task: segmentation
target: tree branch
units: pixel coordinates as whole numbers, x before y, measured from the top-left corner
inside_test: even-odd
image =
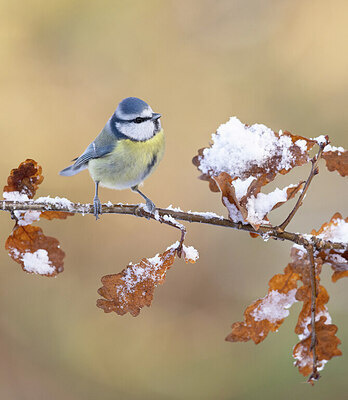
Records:
[[[322,154],[324,147],[329,143],[328,139],[325,143],[321,143],[319,146],[319,150],[316,156],[311,160],[312,164],[312,167],[308,178],[305,183],[305,185],[294,207],[288,216],[278,227],[280,230],[284,230],[291,221],[294,216],[302,204],[302,202],[306,194],[314,176],[318,174],[319,170],[318,169],[318,164]]]
[[[113,204],[110,203],[102,205],[102,214],[123,214],[157,220],[159,222],[174,226],[182,231],[182,239],[185,234],[181,224],[177,224],[168,217],[178,220],[194,223],[201,223],[235,229],[257,234],[266,239],[271,238],[281,240],[286,240],[306,247],[311,244],[315,250],[321,250],[332,249],[337,250],[348,250],[348,245],[341,243],[333,242],[321,239],[314,236],[288,232],[279,230],[279,228],[268,225],[261,225],[258,230],[254,228],[249,224],[235,223],[228,219],[216,215],[212,213],[198,212],[187,212],[168,209],[157,208],[155,213],[150,213],[144,209],[144,205]],[[66,212],[85,215],[86,214],[93,214],[93,205],[89,204],[73,203],[66,200],[63,203],[58,200],[51,199],[47,202],[27,201],[20,202],[12,201],[0,201],[0,210],[7,211],[11,213],[15,211],[51,211]]]

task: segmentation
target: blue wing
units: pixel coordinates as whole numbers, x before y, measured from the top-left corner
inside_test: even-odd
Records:
[[[74,164],[62,170],[59,174],[63,176],[71,176],[76,174],[88,167],[88,162],[92,159],[103,157],[113,151],[116,145],[117,141],[115,134],[111,133],[109,129],[104,128],[102,132],[98,136],[87,148],[83,154],[76,159]]]

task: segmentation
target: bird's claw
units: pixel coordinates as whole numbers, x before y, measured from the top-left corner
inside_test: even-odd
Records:
[[[93,213],[97,221],[99,219],[99,215],[102,213],[101,210],[101,203],[98,197],[95,197],[93,201]]]
[[[144,207],[145,211],[149,212],[150,214],[154,214],[154,212],[156,208],[155,204],[149,199],[147,199],[146,202],[146,206]],[[148,217],[147,219],[149,219]]]

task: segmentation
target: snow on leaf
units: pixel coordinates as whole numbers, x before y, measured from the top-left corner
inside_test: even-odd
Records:
[[[260,124],[256,124],[249,126],[244,124],[235,117],[233,117],[226,123],[221,125],[212,137],[213,143],[209,148],[205,148],[202,153],[198,158],[199,165],[198,167],[202,173],[211,176],[216,176],[223,172],[225,172],[233,178],[238,178],[245,179],[251,176],[257,178],[265,174],[269,174],[274,177],[276,173],[280,173],[284,174],[290,171],[294,166],[305,164],[308,160],[308,151],[312,148],[316,141],[293,135],[288,132],[282,132],[276,133],[264,125]]]
[[[315,322],[315,327],[317,340],[316,347],[317,360],[318,360],[317,366],[319,371],[323,369],[327,361],[336,356],[342,355],[342,352],[336,347],[341,343],[339,338],[336,336],[337,326],[327,322],[326,317],[322,315],[319,320]],[[308,336],[300,341],[294,348],[293,352],[293,356],[295,359],[295,366],[299,367],[299,372],[305,376],[307,376],[312,373],[313,364],[311,344],[311,336]],[[309,323],[306,330],[311,331],[311,326]]]
[[[302,187],[304,182],[301,182],[297,185],[290,185],[282,189],[277,188],[273,191],[267,194],[259,193],[256,197],[254,196],[250,197],[246,205],[247,212],[248,212],[246,220],[255,227],[258,227],[260,224],[269,222],[265,218],[269,212],[279,207],[289,200],[293,198],[298,192]]]
[[[37,164],[37,162],[31,159],[27,159],[27,160],[21,163],[18,168],[12,169],[10,175],[7,180],[7,185],[4,187],[3,192],[18,192],[19,194],[26,195],[31,199],[33,198],[39,185],[42,183],[43,179],[42,170],[41,166]]]
[[[326,166],[329,171],[337,171],[340,175],[344,177],[348,175],[348,152],[342,148],[333,148],[329,145],[325,147],[325,148],[322,154],[322,158],[326,161]]]
[[[64,219],[73,213],[64,212],[31,210],[23,211],[16,210],[12,213],[17,221],[12,232],[5,244],[5,248],[9,251],[9,255],[22,266],[23,270],[29,273],[33,273],[52,277],[63,271],[63,261],[65,254],[60,248],[58,240],[54,238],[45,236],[40,228],[32,226],[33,222],[37,221],[42,217],[51,220],[55,218]],[[12,170],[4,188],[3,197],[8,201],[20,202],[32,200],[39,186],[43,180],[42,169],[35,160],[28,159],[21,163],[18,168]]]
[[[308,330],[308,324],[310,324],[311,318],[311,287],[306,285],[302,285],[298,290],[296,296],[296,301],[303,301],[303,306],[301,311],[299,315],[297,324],[295,328],[295,333],[299,336],[300,340],[304,339],[310,335],[310,330]],[[320,316],[325,316],[327,323],[331,323],[331,318],[328,312],[326,305],[329,300],[329,296],[326,289],[322,286],[318,285],[317,291],[316,306],[316,322],[322,317]]]
[[[121,272],[117,274],[107,275],[101,278],[103,286],[98,289],[98,293],[105,299],[97,299],[97,306],[108,313],[113,311],[120,315],[124,315],[128,312],[133,316],[138,316],[142,307],[151,305],[155,288],[164,282],[168,269],[172,266],[179,249],[179,241],[166,249],[166,251],[151,258],[145,258],[136,264],[130,264]],[[198,258],[198,252],[192,247],[183,246],[182,251],[186,262],[194,263]]]
[[[295,333],[299,335],[300,342],[295,346],[293,354],[296,361],[295,365],[299,367],[299,372],[306,376],[313,372],[312,369],[313,365],[311,343],[312,339],[311,332],[311,324],[312,314],[311,310],[312,294],[310,271],[311,266],[308,258],[308,254],[302,246],[294,245],[291,251],[292,263],[290,264],[292,269],[298,273],[299,277],[303,284],[297,291],[296,296],[296,301],[302,301],[303,305],[295,329]],[[326,305],[330,299],[326,289],[320,284],[320,275],[324,259],[317,250],[314,255],[317,286],[317,293],[315,301],[315,320],[317,340],[316,351],[318,358],[318,370],[323,369],[327,361],[331,359],[334,355],[340,355],[341,353],[336,347],[340,342],[338,338],[334,336],[337,330],[336,326],[331,324],[331,318]],[[325,223],[319,232],[312,231],[312,235],[316,234],[317,238],[322,238],[323,232],[327,232],[333,228]],[[334,331],[333,335],[328,335],[325,333]]]
[[[198,260],[199,256],[199,254],[197,250],[192,246],[187,246],[183,245],[182,254],[186,263],[194,263]]]
[[[250,126],[242,124],[237,118],[233,117],[227,123],[220,126],[216,133],[212,135],[213,142],[210,147],[199,150],[198,154],[192,161],[202,173],[201,179],[209,181],[210,189],[214,192],[220,191],[222,195],[222,201],[228,210],[230,219],[234,222],[251,223],[256,230],[263,223],[268,223],[267,214],[293,197],[302,188],[302,183],[291,185],[283,189],[278,189],[268,194],[260,193],[262,187],[273,181],[278,173],[287,174],[293,167],[303,165],[309,161],[308,153],[317,141],[294,135],[286,131],[277,133],[263,125],[257,124]]]
[[[288,310],[296,300],[297,282],[299,278],[298,274],[292,270],[290,263],[284,270],[284,274],[278,274],[271,278],[269,282],[269,290],[267,295],[263,298],[257,300],[249,306],[247,308],[244,313],[244,322],[237,322],[232,325],[232,331],[225,339],[232,342],[253,340],[255,344],[262,342],[267,336],[269,332],[277,331],[284,320],[289,314]]]
[[[63,271],[65,253],[60,248],[58,240],[44,235],[41,228],[30,225],[24,226],[16,225],[12,233],[8,238],[5,244],[5,248],[9,251],[11,258],[22,266],[23,270],[29,273],[33,273],[52,277]]]
[[[348,276],[348,217],[344,220],[340,214],[336,212],[328,223],[324,223],[318,231],[312,230],[311,234],[317,236],[317,238],[334,242],[342,243],[347,245],[346,250],[334,249],[320,251],[315,253],[316,257],[321,258],[323,263],[329,263],[334,271],[331,281],[335,282],[339,279]]]
[[[296,185],[290,185],[282,189],[277,188],[268,194],[260,193],[261,188],[265,181],[266,177],[264,176],[258,179],[248,177],[245,181],[238,178],[234,180],[226,173],[224,172],[214,178],[222,194],[222,201],[229,211],[229,218],[234,222],[239,222],[250,223],[256,230],[263,223],[268,223],[267,214],[274,209],[279,207],[287,201],[293,198],[302,187],[304,181]]]
[[[34,197],[39,186],[42,182],[44,178],[42,174],[42,167],[34,160],[28,159],[21,163],[18,168],[11,170],[10,175],[7,180],[7,184],[3,190],[3,196],[5,200],[10,201],[18,201],[16,202],[28,201]],[[50,211],[43,211],[29,210],[24,212],[18,211],[14,211],[14,216],[16,217],[18,224],[24,226],[29,225],[38,220],[42,217],[49,220],[56,219],[65,219],[69,216],[75,215],[73,213]],[[72,203],[67,200],[58,198],[52,199],[49,197],[37,199],[43,201],[44,200],[50,204],[54,201],[57,205],[57,199],[60,201],[59,204],[63,203],[65,206],[67,202]]]

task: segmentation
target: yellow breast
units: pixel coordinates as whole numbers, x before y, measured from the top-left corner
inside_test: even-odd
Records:
[[[123,189],[132,187],[137,185],[144,181],[154,170],[163,157],[165,144],[164,134],[163,129],[152,138],[143,142],[138,142],[127,139],[118,141],[114,150],[110,153],[100,158],[90,160],[88,166],[91,177],[95,181],[99,181],[102,186],[117,189]]]

